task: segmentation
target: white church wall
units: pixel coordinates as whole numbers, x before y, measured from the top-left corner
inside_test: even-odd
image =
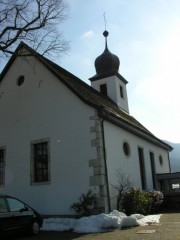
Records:
[[[92,129],[96,129],[95,122],[95,112],[93,108],[86,104],[73,93],[44,66],[38,61],[33,61],[34,57],[17,58],[0,84],[0,147],[5,147],[5,171],[6,173],[5,186],[0,186],[0,192],[19,197],[44,214],[73,214],[69,208],[71,204],[78,200],[79,196],[83,193],[87,192],[92,186],[97,190],[102,187],[105,181],[103,183],[90,186],[90,179],[98,174],[89,163],[98,160],[98,152],[101,147],[102,150],[102,139],[97,139],[99,135],[95,133]],[[120,169],[129,176],[130,181],[137,187],[141,187],[141,183],[138,152],[138,147],[142,148],[144,153],[147,189],[152,189],[153,185],[149,153],[153,151],[155,161],[156,173],[165,173],[169,172],[169,166],[167,152],[160,148],[104,120],[104,133],[106,148],[106,156],[112,207],[115,206],[115,199],[113,191],[112,184],[116,184],[117,180],[115,177],[116,171]],[[31,178],[31,143],[42,139],[47,139],[50,146],[50,181],[43,183],[32,183]],[[110,78],[107,88],[112,91],[108,94],[119,93],[118,78]],[[123,151],[123,145],[124,141],[128,143],[130,147],[130,155],[126,156]],[[22,75],[25,77],[24,82],[21,86],[17,86],[17,78]],[[105,79],[96,81],[99,83],[106,83]],[[159,161],[160,155],[163,160],[163,163]],[[101,175],[104,175],[104,166],[102,170]],[[92,147],[98,142],[99,146]],[[104,189],[101,189],[103,194]]]
[[[92,174],[88,161],[96,156],[96,152],[94,148],[90,147],[91,141],[95,136],[95,133],[90,133],[90,129],[93,123],[89,118],[94,115],[94,111],[90,106],[86,105],[58,80],[41,64],[37,61],[33,62],[32,58],[27,58],[26,62],[23,58],[17,58],[11,67],[0,85],[0,90],[3,94],[0,100],[0,146],[6,146],[6,164],[5,168],[6,172],[5,186],[0,188],[0,192],[15,196],[25,200],[28,203],[44,214],[74,214],[69,209],[70,205],[79,199],[80,194],[86,192],[89,188],[89,178]],[[30,170],[31,142],[48,137],[50,144],[50,183],[41,183],[32,186],[30,179]],[[24,82],[21,86],[17,86],[16,81],[21,74],[25,76]]]
[[[120,170],[127,175],[132,184],[132,186],[136,187],[141,188],[141,181],[140,172],[138,151],[138,147],[142,148],[144,153],[145,168],[146,176],[146,185],[147,190],[152,190],[153,186],[151,166],[150,159],[150,152],[154,152],[155,165],[156,173],[165,173],[169,172],[169,165],[167,152],[161,148],[154,145],[118,127],[114,125],[109,122],[105,121],[104,124],[105,133],[106,153],[106,157],[108,172],[108,176],[111,199],[112,209],[116,208],[116,195],[114,191],[113,185],[117,185],[118,178],[116,176],[117,170]],[[124,141],[128,143],[130,147],[130,155],[128,156],[124,155],[123,146]],[[161,155],[163,160],[162,166],[159,161],[159,156]]]

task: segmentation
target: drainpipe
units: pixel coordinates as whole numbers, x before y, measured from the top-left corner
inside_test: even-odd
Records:
[[[111,212],[111,208],[110,195],[109,186],[108,173],[107,164],[106,153],[105,142],[104,127],[104,119],[102,119],[101,124],[102,133],[103,145],[104,162],[105,164],[105,174],[107,189],[107,195],[108,209],[109,213]]]

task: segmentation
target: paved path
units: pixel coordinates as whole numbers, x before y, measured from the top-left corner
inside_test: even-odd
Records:
[[[38,236],[34,237],[19,236],[15,237],[13,235],[12,239],[25,240],[76,240],[74,239],[81,240],[110,240],[108,239],[117,240],[121,240],[119,239],[126,240],[180,240],[180,213],[170,213],[168,214],[163,214],[160,220],[160,224],[154,224],[142,227],[137,227],[131,228],[124,230],[116,230],[116,231],[99,234],[94,234],[88,235],[78,234],[70,232],[41,232]],[[1,239],[4,240],[6,239]]]

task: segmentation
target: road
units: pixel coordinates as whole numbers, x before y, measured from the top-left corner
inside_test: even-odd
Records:
[[[79,238],[83,234],[79,234],[71,232],[53,232],[47,231],[49,232],[40,232],[40,234],[36,236],[32,237],[33,236],[26,236],[25,234],[21,235],[12,236],[7,239],[20,240],[71,240]],[[2,240],[4,240],[3,238]]]

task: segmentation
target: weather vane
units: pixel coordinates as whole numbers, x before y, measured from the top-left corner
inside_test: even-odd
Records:
[[[106,15],[105,11],[103,15],[104,19],[105,29],[106,30],[107,21],[106,19]]]
[[[105,30],[103,33],[103,34],[105,38],[105,45],[107,49],[107,38],[109,34],[109,33],[106,29],[107,22],[105,12],[104,12],[103,16],[104,16]]]

